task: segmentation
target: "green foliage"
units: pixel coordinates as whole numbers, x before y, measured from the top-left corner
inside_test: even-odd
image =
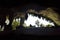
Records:
[[[14,21],[12,23],[12,30],[16,30],[16,27],[20,25],[20,22]]]

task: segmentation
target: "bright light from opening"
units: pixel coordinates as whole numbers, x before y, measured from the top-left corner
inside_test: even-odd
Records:
[[[4,26],[1,26],[0,24],[0,31],[4,31]]]
[[[9,19],[6,19],[5,23],[7,24],[5,25],[9,25],[10,22]]]
[[[42,16],[40,19],[37,15],[37,17],[30,14],[28,14],[28,16],[27,20],[24,21],[24,23],[26,27],[31,25],[37,27],[41,27],[41,25],[44,27],[48,26],[46,25],[55,26],[53,22],[47,21],[44,17],[44,20]]]
[[[1,31],[4,31],[4,25],[1,29]]]

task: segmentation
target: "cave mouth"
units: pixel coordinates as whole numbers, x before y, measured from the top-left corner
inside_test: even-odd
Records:
[[[27,13],[27,18],[28,19],[24,20],[24,22],[23,26],[26,27],[55,27],[55,25],[54,21],[49,18],[45,17],[44,16],[33,13]]]

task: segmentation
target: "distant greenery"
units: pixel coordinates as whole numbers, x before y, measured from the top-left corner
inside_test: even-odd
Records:
[[[20,22],[14,21],[12,23],[12,30],[16,30],[16,27],[20,25]]]

